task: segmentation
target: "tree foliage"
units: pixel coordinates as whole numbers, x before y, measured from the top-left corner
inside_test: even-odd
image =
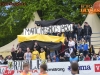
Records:
[[[14,39],[15,39],[18,34],[20,34],[27,25],[30,19],[34,19],[34,17],[33,12],[37,11],[41,11],[41,15],[40,16],[42,20],[49,20],[63,17],[73,22],[79,23],[83,24],[81,23],[85,20],[86,16],[84,17],[80,12],[80,5],[83,4],[92,4],[96,1],[94,0],[16,0],[22,3],[25,3],[25,5],[13,6],[12,6],[9,8],[4,6],[0,6],[0,46],[2,46],[10,42]],[[14,0],[0,0],[0,4],[2,2],[8,3],[6,2],[17,2]]]

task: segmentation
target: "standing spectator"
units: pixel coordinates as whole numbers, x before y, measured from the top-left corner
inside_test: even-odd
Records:
[[[40,59],[43,61],[47,60],[46,59],[46,53],[43,48],[41,48]]]
[[[37,58],[38,55],[39,57],[39,52],[37,51],[35,47],[34,46],[34,51],[32,53],[32,60],[36,60]]]
[[[72,31],[69,31],[68,39],[70,39],[70,36],[73,40],[75,33],[74,35]]]
[[[70,36],[68,44],[69,48],[70,55],[72,53],[75,46],[75,42],[73,41],[71,37]]]
[[[84,57],[85,58],[82,52],[81,54],[80,52],[79,61],[84,61]]]
[[[18,43],[16,47],[16,50],[19,50],[19,44],[21,43]]]
[[[47,57],[47,62],[51,62],[51,59],[49,54]]]
[[[14,44],[11,51],[12,59],[13,60],[17,60],[16,55],[17,57],[17,50],[14,49]]]
[[[82,38],[83,34],[83,30],[81,26],[79,25],[81,24],[78,24],[77,33],[77,39],[79,42]]]
[[[85,57],[88,53],[88,45],[86,41],[84,41],[83,50],[84,55]]]
[[[83,23],[85,24],[84,27],[84,36],[86,41],[90,42],[90,38],[92,34],[92,30],[90,26],[87,22]]]
[[[77,26],[74,22],[73,25],[73,33],[72,31],[73,35],[73,38],[76,38],[77,30]]]
[[[77,53],[77,42],[75,38],[73,39],[75,43],[75,46],[73,50],[74,50],[75,56]]]
[[[43,48],[46,53],[45,52],[46,57],[46,59],[49,54],[50,56],[50,52],[49,47],[48,49],[45,45],[44,48]]]
[[[86,54],[86,56],[84,60],[85,61],[90,61],[91,60],[88,54]]]
[[[70,58],[69,59],[71,63],[75,61],[76,62],[78,62],[78,57],[74,54],[76,53],[72,52]]]
[[[30,49],[31,48],[27,47],[27,51],[24,55],[24,60],[31,60],[32,59],[32,55],[30,51]]]
[[[69,48],[68,47],[68,40],[66,36],[65,40],[64,45],[65,43],[65,49]]]
[[[4,59],[2,55],[0,57],[0,64],[3,64],[4,63]]]
[[[97,60],[97,57],[95,53],[92,57],[93,62],[94,61]]]
[[[40,50],[40,46],[39,46],[37,41],[35,41],[34,47],[37,48],[35,49],[39,51],[40,54],[41,51]]]
[[[50,55],[51,59],[55,54],[55,52],[52,48],[50,51]]]
[[[24,53],[23,53],[21,48],[19,48],[19,50],[17,54],[17,60],[24,60]]]

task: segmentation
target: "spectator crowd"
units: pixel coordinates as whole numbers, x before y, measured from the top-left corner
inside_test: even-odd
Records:
[[[73,23],[73,31],[71,31],[63,33],[51,33],[53,34],[47,33],[50,35],[62,36],[60,35],[64,34],[65,38],[65,41],[63,45],[62,43],[62,49],[59,51],[49,50],[51,49],[45,46],[43,48],[39,47],[38,43],[36,42],[38,41],[35,42],[33,50],[30,50],[29,46],[28,48],[27,46],[27,51],[25,52],[23,52],[21,48],[20,49],[18,45],[17,48],[18,49],[14,49],[14,44],[11,51],[11,55],[10,55],[5,58],[4,59],[2,55],[0,55],[0,64],[5,64],[8,62],[6,61],[13,60],[34,60],[39,59],[43,61],[52,62],[60,62],[71,61],[69,62],[76,61],[89,61],[94,60],[92,61],[100,60],[100,49],[98,53],[99,54],[95,54],[95,52],[93,47],[94,46],[90,44],[91,39],[90,41],[90,39],[92,34],[92,29],[88,23],[86,22],[85,21],[83,29],[80,24],[76,25],[77,24]]]

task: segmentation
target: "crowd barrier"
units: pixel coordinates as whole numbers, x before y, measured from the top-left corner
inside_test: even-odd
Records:
[[[37,61],[12,61],[8,62],[8,65],[0,65],[0,75],[20,75],[21,71],[22,73],[23,68],[24,67],[22,67],[24,62],[28,62],[30,65],[30,71],[32,74],[33,75],[39,75],[39,67],[41,63],[42,62],[35,60]],[[48,67],[48,71],[47,69],[48,75],[70,75],[71,73],[70,62],[54,62],[50,63],[47,63]],[[80,61],[79,64],[79,73],[82,75],[100,75],[100,61]]]

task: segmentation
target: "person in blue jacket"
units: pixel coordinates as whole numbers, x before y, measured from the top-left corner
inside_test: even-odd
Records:
[[[84,41],[83,49],[83,53],[85,57],[88,53],[88,45],[86,41]]]
[[[76,56],[74,52],[72,52],[70,58],[69,59],[71,63],[74,62],[78,62],[78,56]]]

